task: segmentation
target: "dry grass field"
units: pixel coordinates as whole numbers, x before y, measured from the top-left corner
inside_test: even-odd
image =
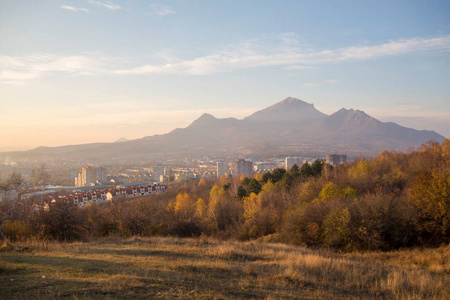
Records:
[[[269,244],[254,242],[219,241],[207,238],[189,239],[167,238],[135,238],[125,240],[112,238],[88,243],[58,243],[28,242],[4,247],[0,253],[0,299],[156,299],[242,299],[449,299],[450,263],[450,246],[433,249],[341,254],[320,250],[313,250],[280,244]]]

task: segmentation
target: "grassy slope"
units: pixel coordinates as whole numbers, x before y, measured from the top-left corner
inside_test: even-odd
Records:
[[[378,298],[441,299],[449,298],[450,246],[435,249],[411,250],[383,253],[337,254],[321,250],[317,251],[286,245],[251,242],[222,242],[210,239],[135,238],[127,240],[113,239],[87,243],[53,243],[47,244],[40,242],[22,244],[17,250],[26,247],[27,251],[0,251],[0,299],[32,299],[73,298],[77,299],[172,298],[219,299],[226,298],[281,299],[318,299]]]

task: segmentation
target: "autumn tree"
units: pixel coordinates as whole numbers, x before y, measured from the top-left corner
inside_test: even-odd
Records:
[[[15,169],[9,176],[6,180],[0,180],[0,189],[1,197],[0,197],[3,201],[0,206],[0,236],[1,240],[5,240],[5,236],[2,230],[4,220],[5,221],[13,219],[13,215],[19,211],[25,209],[24,204],[21,202],[16,201],[6,202],[7,198],[8,191],[14,191],[18,193],[22,184],[23,184],[23,179],[21,175]]]
[[[82,236],[82,225],[81,210],[76,207],[71,203],[62,201],[59,201],[51,204],[48,211],[42,211],[40,216],[41,230],[41,237],[60,240],[61,241],[69,241],[81,238]]]
[[[201,178],[198,182],[198,186],[199,188],[203,188],[207,186],[207,183],[205,178]]]
[[[242,203],[235,197],[231,197],[223,188],[220,188],[216,185],[214,185],[210,192],[209,205],[209,217],[210,219],[218,230],[224,230],[239,225],[242,219],[242,215],[243,211]]]
[[[194,216],[196,212],[196,205],[195,201],[191,198],[189,194],[185,193],[181,193],[177,195],[176,200],[174,206],[174,211],[177,218],[177,219],[185,221],[191,221]]]
[[[409,195],[412,202],[417,208],[419,216],[419,222],[421,237],[425,243],[450,242],[450,167],[435,170],[430,174],[425,173],[416,177],[409,191]]]

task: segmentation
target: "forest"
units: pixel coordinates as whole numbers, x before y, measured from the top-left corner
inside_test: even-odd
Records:
[[[86,241],[107,236],[117,236],[125,238],[133,236],[171,236],[186,237],[205,236],[220,239],[245,240],[255,240],[286,243],[314,248],[328,248],[343,251],[368,250],[389,250],[415,246],[436,247],[450,242],[450,140],[446,139],[442,144],[431,142],[406,152],[384,151],[371,160],[360,159],[353,162],[332,167],[321,160],[316,160],[312,165],[294,166],[289,170],[279,169],[252,177],[229,178],[223,177],[215,181],[201,180],[172,184],[165,193],[130,199],[121,199],[99,205],[94,204],[80,209],[69,203],[60,202],[52,203],[48,210],[35,211],[32,205],[32,199],[0,203],[3,233],[11,242],[30,239],[39,240]]]

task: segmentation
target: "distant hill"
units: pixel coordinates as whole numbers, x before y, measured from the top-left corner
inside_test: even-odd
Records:
[[[124,137],[122,137],[115,141],[116,143],[120,142],[124,142],[128,141],[128,139]]]
[[[227,155],[240,153],[247,154],[325,153],[332,151],[338,151],[356,155],[373,155],[383,150],[405,150],[411,147],[416,147],[431,140],[442,142],[444,137],[433,131],[409,129],[394,123],[384,123],[359,110],[342,109],[329,116],[315,109],[314,105],[301,100],[289,97],[284,100],[250,115],[241,120],[233,118],[220,119],[208,114],[204,114],[185,128],[178,128],[166,134],[150,136],[133,140],[120,139],[113,143],[100,143],[54,147],[41,147],[28,151],[0,153],[0,159],[8,158],[17,161],[23,160],[30,161],[81,161],[136,161],[160,155],[215,154]]]

